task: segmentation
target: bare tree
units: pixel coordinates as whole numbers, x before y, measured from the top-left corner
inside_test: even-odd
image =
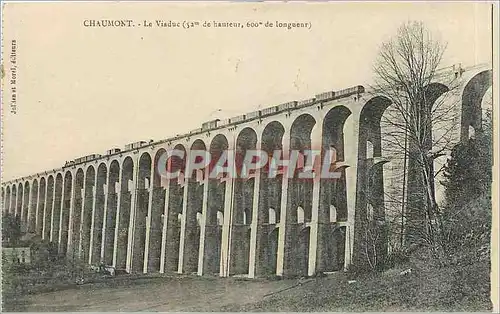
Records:
[[[387,97],[392,103],[381,118],[382,139],[385,155],[391,159],[393,187],[399,187],[390,191],[385,191],[385,205],[392,209],[386,215],[389,223],[393,225],[390,229],[400,238],[401,246],[405,240],[410,244],[424,241],[430,244],[438,241],[441,227],[440,208],[436,198],[435,177],[440,171],[434,167],[437,158],[446,154],[456,143],[460,124],[458,102],[452,102],[455,88],[454,78],[442,85],[443,77],[439,69],[446,44],[436,39],[430,31],[420,22],[407,22],[399,28],[396,36],[382,45],[374,67],[375,77],[374,91]]]

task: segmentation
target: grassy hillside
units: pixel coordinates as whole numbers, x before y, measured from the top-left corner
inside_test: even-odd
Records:
[[[475,265],[459,266],[451,266],[439,269],[434,268],[430,269],[421,263],[415,262],[405,266],[412,267],[412,273],[405,275],[399,275],[406,268],[395,269],[382,273],[357,276],[356,278],[346,273],[340,273],[324,278],[317,278],[291,289],[265,297],[259,302],[241,305],[235,304],[222,308],[223,311],[291,311],[295,312],[302,311],[491,311],[492,306],[490,300],[490,265],[486,261]],[[349,280],[357,281],[349,284]]]

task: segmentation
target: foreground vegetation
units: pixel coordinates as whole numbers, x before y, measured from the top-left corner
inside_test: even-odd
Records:
[[[413,257],[406,263],[384,272],[359,274],[349,273],[337,273],[326,277],[306,279],[268,280],[248,280],[233,278],[207,278],[192,276],[166,275],[133,276],[129,275],[106,279],[97,279],[90,283],[82,285],[71,284],[59,285],[56,291],[51,292],[40,290],[31,292],[18,290],[17,294],[4,295],[4,311],[80,311],[84,309],[95,311],[116,311],[120,310],[137,311],[143,310],[156,311],[357,311],[491,311],[489,274],[490,268],[488,261],[481,261],[472,265],[451,265],[440,268],[432,264],[432,259],[423,254]],[[404,275],[399,273],[410,268],[411,272]]]
[[[429,267],[428,260],[422,259],[413,260],[404,266],[381,273],[369,273],[361,275],[355,275],[347,273],[340,273],[324,278],[317,278],[296,288],[272,295],[256,303],[241,305],[235,304],[223,307],[222,311],[264,311],[268,312],[281,311],[294,312],[311,311],[315,312],[326,311],[354,311],[358,312],[373,311],[491,311],[492,307],[489,295],[490,287],[490,264],[486,261],[471,265],[454,265],[441,268]],[[400,275],[401,271],[411,268],[412,272],[405,275]]]

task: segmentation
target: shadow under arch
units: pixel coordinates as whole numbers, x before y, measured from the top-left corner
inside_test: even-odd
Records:
[[[116,248],[116,252],[114,252],[115,268],[124,270],[127,268],[128,244],[129,228],[132,203],[133,183],[135,179],[134,176],[134,167],[135,169],[134,161],[129,155],[122,161],[121,172],[121,178],[119,194],[119,201],[120,203],[118,208],[119,212],[117,216],[117,223],[118,227],[115,236]]]
[[[17,193],[16,208],[16,215],[22,223],[23,222],[22,211],[22,206],[23,202],[24,192],[23,184],[20,182],[18,185],[17,189]]]
[[[46,191],[47,187],[46,178],[42,177],[39,182],[38,206],[37,217],[36,230],[36,234],[40,236],[41,237],[43,236],[44,214],[46,206]]]
[[[482,130],[482,110],[481,106],[482,100],[486,92],[492,85],[492,70],[485,70],[475,75],[466,85],[463,91],[462,96],[461,128],[460,137],[461,142],[469,139],[469,127],[472,126],[475,132]]]
[[[84,186],[84,180],[85,176],[84,171],[81,167],[76,171],[75,180],[75,185],[73,193],[73,215],[70,223],[72,224],[71,229],[70,239],[68,247],[68,256],[70,256],[74,259],[80,257],[79,249],[79,242],[81,230],[83,202],[84,198],[83,192]]]
[[[162,234],[164,219],[164,212],[166,192],[166,187],[163,183],[167,182],[161,177],[159,170],[162,166],[162,169],[166,169],[167,165],[159,165],[162,155],[166,153],[166,150],[162,148],[155,153],[153,164],[153,173],[151,193],[151,208],[150,227],[148,248],[147,265],[147,272],[159,272],[160,270],[162,239]]]
[[[149,199],[151,187],[151,174],[152,160],[151,156],[148,152],[144,152],[139,158],[138,171],[138,175],[136,184],[135,215],[133,220],[134,224],[133,226],[134,230],[133,235],[133,247],[132,251],[133,253],[131,269],[135,272],[141,272],[144,270],[145,260],[146,229],[149,207]]]
[[[11,191],[10,209],[10,213],[15,216],[17,216],[17,185],[13,183]]]
[[[308,272],[309,241],[310,237],[310,228],[304,228],[304,223],[311,222],[312,212],[312,201],[313,179],[305,178],[299,178],[299,174],[304,170],[305,162],[310,163],[306,155],[306,151],[312,149],[312,131],[316,124],[315,118],[309,114],[302,114],[295,119],[292,124],[290,130],[290,139],[289,148],[290,160],[293,162],[292,154],[297,154],[297,162],[295,170],[292,177],[288,177],[287,209],[286,218],[284,262],[283,276],[307,276]],[[302,222],[299,222],[299,212],[301,215]]]
[[[72,173],[69,171],[67,171],[64,176],[63,196],[61,210],[61,230],[59,251],[62,255],[66,255],[68,251],[68,235],[69,237],[68,230],[69,232],[70,214],[71,201],[72,195]]]
[[[283,149],[283,137],[285,133],[285,128],[279,121],[272,121],[266,125],[263,131],[261,141],[261,150],[269,156],[268,164],[261,169],[258,211],[257,234],[257,242],[256,247],[257,253],[255,274],[258,276],[265,276],[276,275],[277,265],[277,256],[278,230],[276,227],[280,219],[282,191],[283,175],[279,174],[273,178],[269,178],[269,164],[275,150],[279,150]],[[274,214],[272,218],[270,212]]]
[[[420,108],[415,105],[416,111],[410,111],[410,115],[408,119],[411,127],[407,127],[407,137],[408,141],[405,150],[407,153],[407,170],[406,175],[407,179],[404,209],[404,225],[400,231],[404,236],[404,241],[409,244],[420,241],[422,232],[425,232],[426,211],[421,209],[428,207],[428,198],[423,196],[428,195],[427,188],[424,183],[426,180],[422,170],[421,156],[423,151],[431,152],[437,143],[432,140],[435,132],[437,131],[432,128],[437,126],[440,122],[439,116],[447,112],[453,113],[449,107],[453,104],[448,104],[445,97],[441,97],[449,91],[448,85],[434,82],[425,87],[425,108]],[[430,175],[428,184],[432,193],[435,193],[434,181],[434,177]],[[434,163],[431,162],[426,165],[430,173],[434,174]]]
[[[253,212],[253,200],[255,181],[255,174],[247,175],[243,173],[243,165],[247,151],[256,149],[257,145],[257,134],[253,128],[247,127],[240,131],[236,139],[235,156],[235,164],[237,176],[234,182],[234,189],[233,212],[231,222],[231,246],[230,250],[231,256],[229,268],[229,274],[232,275],[240,274],[245,275],[249,273],[250,244],[251,228]]]
[[[334,165],[336,172],[340,174],[340,178],[324,179],[320,179],[318,218],[317,258],[316,267],[316,272],[326,272],[337,271],[338,260],[343,259],[345,253],[340,254],[336,248],[335,241],[331,241],[331,236],[340,223],[347,221],[348,213],[346,180],[344,162],[344,155],[345,141],[350,139],[344,139],[344,127],[347,119],[351,117],[352,113],[347,107],[340,105],[330,109],[323,118],[322,125],[323,130],[321,140],[322,159],[329,155],[330,159],[330,163]],[[332,221],[331,217],[335,217],[336,221]],[[352,145],[350,142],[346,145]]]
[[[104,253],[103,260],[106,265],[113,265],[114,246],[117,216],[118,196],[120,188],[120,184],[119,180],[120,176],[120,166],[118,160],[113,160],[109,166],[107,193],[107,203],[103,244],[104,248],[103,255]]]
[[[368,208],[370,208],[370,213],[375,212],[369,217],[376,217],[376,221],[385,219],[383,168],[379,162],[382,156],[382,118],[387,109],[392,105],[392,101],[388,98],[384,96],[374,96],[366,102],[361,111],[359,128],[358,149],[357,195],[355,217],[355,248],[353,252],[353,260],[358,264],[363,264],[366,260],[362,258],[361,250],[365,247],[367,240],[365,234],[366,230],[372,226],[373,220],[367,218]],[[387,235],[383,232],[379,242],[376,243],[377,249],[376,253],[383,257],[387,251]]]
[[[198,261],[200,245],[200,227],[197,222],[197,214],[202,213],[204,189],[203,180],[206,174],[206,168],[204,169],[199,169],[186,174],[186,184],[187,192],[185,220],[184,237],[183,266],[179,263],[178,272],[189,273],[196,272],[198,268]],[[190,151],[198,150],[203,151],[207,150],[205,143],[200,139],[198,139],[193,142]]]
[[[93,234],[91,244],[92,249],[91,262],[93,264],[97,264],[103,262],[101,252],[102,252],[103,234],[103,229],[105,206],[107,175],[108,172],[106,163],[101,163],[98,167],[95,188],[95,203],[93,217]]]
[[[39,186],[37,178],[33,180],[31,197],[30,202],[31,200],[31,206],[29,209],[29,215],[28,232],[32,233],[36,233],[37,214]]]
[[[28,233],[29,230],[28,221],[30,194],[30,183],[31,182],[27,181],[24,184],[23,200],[22,209],[22,216],[23,214],[22,220],[24,228]]]
[[[87,263],[90,263],[90,242],[91,236],[92,216],[94,200],[94,192],[96,180],[96,172],[94,166],[90,166],[85,170],[83,201],[83,209],[81,227],[81,231],[79,249],[79,255],[82,260]]]
[[[165,248],[165,258],[164,271],[169,272],[175,272],[178,270],[181,229],[181,220],[184,200],[184,182],[185,168],[187,160],[187,155],[185,146],[181,144],[178,144],[173,148],[184,154],[182,158],[177,156],[171,156],[167,161],[167,169],[169,173],[178,173],[178,177],[168,180],[167,221],[167,230]]]
[[[46,240],[50,240],[51,228],[51,224],[53,204],[54,190],[55,186],[54,182],[55,182],[53,175],[49,175],[47,181],[47,192],[46,200],[44,208],[44,212],[43,233],[43,239]]]
[[[55,187],[55,191],[52,211],[51,230],[51,242],[58,243],[59,238],[61,213],[62,207],[61,208],[63,189],[63,177],[61,173],[56,174]]]
[[[228,173],[222,173],[217,177],[208,179],[207,196],[207,205],[205,225],[205,233],[204,246],[199,248],[203,250],[203,274],[218,275],[221,273],[221,262],[222,258],[227,258],[227,256],[221,256],[222,252],[222,226],[218,222],[218,214],[223,219],[225,212],[225,199],[226,191],[229,187],[227,182],[224,178],[228,177]],[[227,150],[229,146],[228,140],[226,136],[222,134],[218,134],[212,140],[210,144],[209,151],[211,158],[209,169],[209,175],[221,161],[224,154],[227,154]]]
[[[4,209],[4,213],[6,214],[10,214],[11,202],[11,190],[10,186],[8,186],[5,188]]]

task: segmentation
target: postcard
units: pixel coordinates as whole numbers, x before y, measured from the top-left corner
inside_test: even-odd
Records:
[[[9,312],[139,311],[158,312],[366,312],[401,312],[498,311],[498,163],[498,137],[498,4],[493,2],[61,2],[7,2],[2,3],[2,132],[1,203],[2,213],[2,310]]]

